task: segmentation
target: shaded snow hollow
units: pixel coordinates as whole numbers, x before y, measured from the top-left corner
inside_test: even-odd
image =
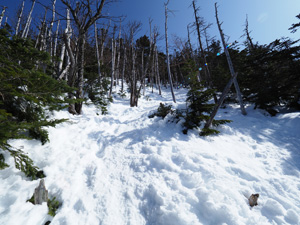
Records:
[[[31,181],[12,166],[0,172],[0,225],[40,225],[51,219],[53,225],[196,225],[200,224],[209,225],[225,224],[229,225],[300,224],[300,131],[300,113],[290,113],[269,117],[247,105],[248,116],[242,116],[237,105],[230,105],[219,111],[217,118],[232,119],[232,123],[222,126],[220,135],[205,138],[199,137],[197,131],[191,131],[186,135],[182,134],[180,124],[168,123],[168,116],[163,120],[156,117],[149,120],[148,115],[159,106],[160,101],[172,104],[171,96],[168,90],[164,90],[163,97],[156,94],[147,93],[150,100],[143,96],[139,101],[139,107],[130,108],[128,99],[115,98],[114,103],[109,106],[109,115],[104,116],[96,114],[98,110],[93,106],[84,106],[83,115],[74,116],[62,111],[55,114],[55,118],[68,118],[70,123],[61,124],[54,128],[48,128],[51,142],[43,146],[37,141],[18,140],[10,142],[14,146],[23,149],[46,174],[45,183],[51,197],[55,196],[63,204],[54,218],[48,216],[46,204],[35,206],[27,202],[40,181]],[[175,90],[178,103],[173,107],[185,108],[186,89]],[[247,197],[259,192],[258,206],[251,208],[248,204]],[[13,159],[5,153],[6,160],[13,166]]]

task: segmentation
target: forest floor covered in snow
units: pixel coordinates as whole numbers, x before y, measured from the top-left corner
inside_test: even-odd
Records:
[[[54,118],[68,118],[70,121],[48,129],[50,136],[50,143],[43,145],[34,140],[12,140],[10,144],[27,152],[34,162],[46,174],[45,183],[50,197],[56,197],[62,204],[54,218],[48,215],[47,203],[36,205],[26,202],[39,184],[39,180],[32,181],[14,167],[13,158],[5,153],[5,157],[10,167],[0,171],[0,225],[42,225],[50,219],[53,225],[211,225],[225,224],[230,225],[300,224],[300,112],[293,112],[279,114],[275,117],[266,116],[262,111],[254,110],[252,105],[247,105],[248,116],[241,115],[238,105],[230,104],[218,112],[217,119],[229,119],[234,122],[219,127],[221,134],[204,138],[198,135],[199,131],[189,131],[187,135],[183,135],[181,124],[168,122],[168,116],[163,120],[157,117],[147,118],[158,107],[160,102],[172,104],[175,108],[184,108],[187,90],[181,88],[175,92],[178,101],[174,105],[169,90],[164,90],[162,96],[148,92],[139,99],[139,107],[130,108],[128,97],[123,99],[115,94],[114,102],[108,108],[109,115],[100,115],[99,111],[94,105],[84,106],[82,115],[74,116],[65,111],[55,113]],[[248,196],[259,193],[258,205],[252,208],[248,205]]]

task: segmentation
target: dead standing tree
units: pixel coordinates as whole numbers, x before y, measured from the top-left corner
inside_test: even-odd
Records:
[[[129,24],[130,36],[131,49],[132,63],[132,72],[130,77],[129,75],[130,89],[130,106],[133,107],[137,106],[138,102],[138,99],[140,92],[142,86],[142,84],[140,88],[138,88],[138,81],[136,65],[136,51],[134,43],[134,36],[140,29],[141,25],[142,24],[138,22],[134,22]]]
[[[247,114],[244,107],[240,91],[237,80],[236,79],[237,75],[234,71],[233,65],[226,45],[223,32],[221,28],[221,25],[218,18],[217,3],[215,3],[215,11],[217,23],[220,33],[224,49],[227,59],[231,74],[231,78],[224,89],[220,98],[213,111],[210,116],[209,120],[206,123],[204,127],[205,128],[209,128],[211,125],[215,116],[216,116],[218,110],[222,104],[232,85],[232,83],[234,83],[237,94],[241,109],[243,115],[247,115]]]
[[[2,14],[1,12],[0,19],[0,26],[1,28],[2,21],[4,17],[5,12],[7,7],[3,7]]]
[[[224,34],[221,28],[221,25],[218,18],[217,4],[215,2],[215,11],[217,23],[219,30],[222,42],[229,67],[231,75],[233,78],[235,75],[235,73],[232,61],[231,60],[228,49],[228,46],[225,41]],[[233,81],[237,95],[238,99],[241,109],[243,115],[245,115],[247,114],[245,110],[244,106],[240,89],[236,77]]]
[[[74,66],[71,62],[71,67],[73,66],[77,67],[71,69],[76,73],[76,77],[75,82],[70,85],[77,88],[76,95],[76,99],[83,99],[84,71],[84,53],[85,48],[86,34],[88,30],[98,19],[102,17],[102,10],[104,6],[105,0],[98,1],[82,0],[78,1],[72,0],[73,1],[64,0],[60,0],[70,11],[78,31],[77,47],[78,51],[76,52],[76,56],[73,56],[77,61]],[[78,102],[80,103],[75,103],[75,112],[70,112],[80,114],[81,114],[82,108],[82,102]],[[69,55],[71,53],[68,51]]]
[[[15,35],[17,36],[18,34],[18,32],[21,20],[24,8],[25,2],[25,0],[22,2],[22,6],[18,17],[18,21],[16,27]]]
[[[27,38],[29,27],[30,29],[30,25],[32,20],[32,14],[35,4],[36,0],[34,0],[32,4],[32,5],[31,9],[27,18],[27,21],[24,29],[22,33],[22,37],[21,35],[22,38]]]
[[[166,48],[167,64],[167,69],[169,81],[172,95],[173,101],[175,103],[176,103],[175,94],[174,94],[172,78],[171,74],[170,65],[169,53],[168,38],[168,29],[167,24],[168,14],[169,10],[167,6],[169,4],[169,0],[165,3],[164,2],[165,10],[165,34]]]
[[[201,54],[205,69],[204,71],[205,71],[207,81],[209,88],[213,88],[213,84],[210,70],[209,69],[205,53],[202,43],[201,36],[200,26],[204,24],[204,20],[197,16],[199,8],[196,8],[195,1],[196,0],[193,0],[192,3],[194,11],[195,21],[196,28],[198,36],[198,40]],[[217,99],[216,94],[213,95],[215,103],[217,103]]]

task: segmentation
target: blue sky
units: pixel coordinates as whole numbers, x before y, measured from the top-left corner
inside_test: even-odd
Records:
[[[292,23],[300,22],[295,16],[300,13],[300,0],[218,0],[219,9],[219,18],[223,23],[222,27],[226,35],[230,37],[228,42],[232,42],[236,40],[241,43],[245,40],[240,37],[243,33],[246,16],[248,13],[249,28],[252,32],[251,35],[256,43],[267,44],[278,38],[285,36],[291,37],[293,40],[300,38],[300,30],[292,35],[288,29]],[[153,20],[153,25],[157,25],[160,29],[160,34],[164,34],[164,0],[122,0],[122,1],[112,4],[108,10],[109,14],[114,16],[127,15],[127,21],[134,20],[143,22],[143,29],[137,36],[141,36],[145,34],[149,35],[149,25],[148,20],[151,16]],[[187,33],[186,28],[187,24],[194,22],[193,10],[190,6],[191,0],[170,0],[169,9],[173,10],[174,14],[170,14],[168,22],[169,26],[169,36],[171,40],[172,33],[180,37],[187,38]],[[207,0],[198,0],[196,5],[200,7],[200,14],[208,22],[214,24],[209,30],[210,36],[214,36],[219,40],[219,34],[215,22],[214,5],[215,1]],[[21,4],[21,0],[0,0],[0,6],[5,5],[9,7],[8,11],[10,18],[15,12],[18,5]],[[31,4],[29,0],[26,0],[26,10],[29,11]],[[41,15],[44,11],[37,7],[34,12]],[[193,39],[195,44],[197,43],[195,34]],[[165,42],[161,41],[160,45],[163,46]],[[42,0],[45,4],[50,1]]]

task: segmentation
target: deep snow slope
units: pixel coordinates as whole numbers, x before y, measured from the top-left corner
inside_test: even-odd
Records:
[[[70,115],[66,112],[59,112],[54,116],[58,118],[69,118],[70,122],[49,129],[51,142],[43,146],[37,141],[16,140],[10,143],[16,147],[22,148],[46,174],[45,183],[51,197],[55,196],[63,203],[54,218],[48,216],[46,203],[37,207],[25,201],[32,196],[39,181],[31,181],[12,166],[0,171],[0,225],[42,225],[49,219],[53,225],[194,225],[202,224],[207,225],[227,224],[231,225],[300,224],[300,113],[290,113],[269,117],[247,105],[248,116],[242,116],[237,105],[230,105],[221,110],[216,117],[234,120],[233,122],[220,128],[222,134],[211,137],[199,137],[197,131],[191,131],[186,135],[182,134],[180,124],[168,123],[168,116],[163,121],[159,118],[148,119],[149,112],[156,109],[160,102],[172,103],[169,91],[165,89],[162,97],[149,92],[139,100],[139,107],[130,108],[128,98],[122,99],[117,96],[109,108],[109,116],[97,115],[98,110],[93,106],[85,106],[83,115],[77,116]],[[173,107],[185,108],[185,89],[176,90],[177,103]],[[258,206],[251,208],[248,204],[247,198],[253,193],[259,193]],[[6,158],[13,166],[13,159],[6,154]]]

